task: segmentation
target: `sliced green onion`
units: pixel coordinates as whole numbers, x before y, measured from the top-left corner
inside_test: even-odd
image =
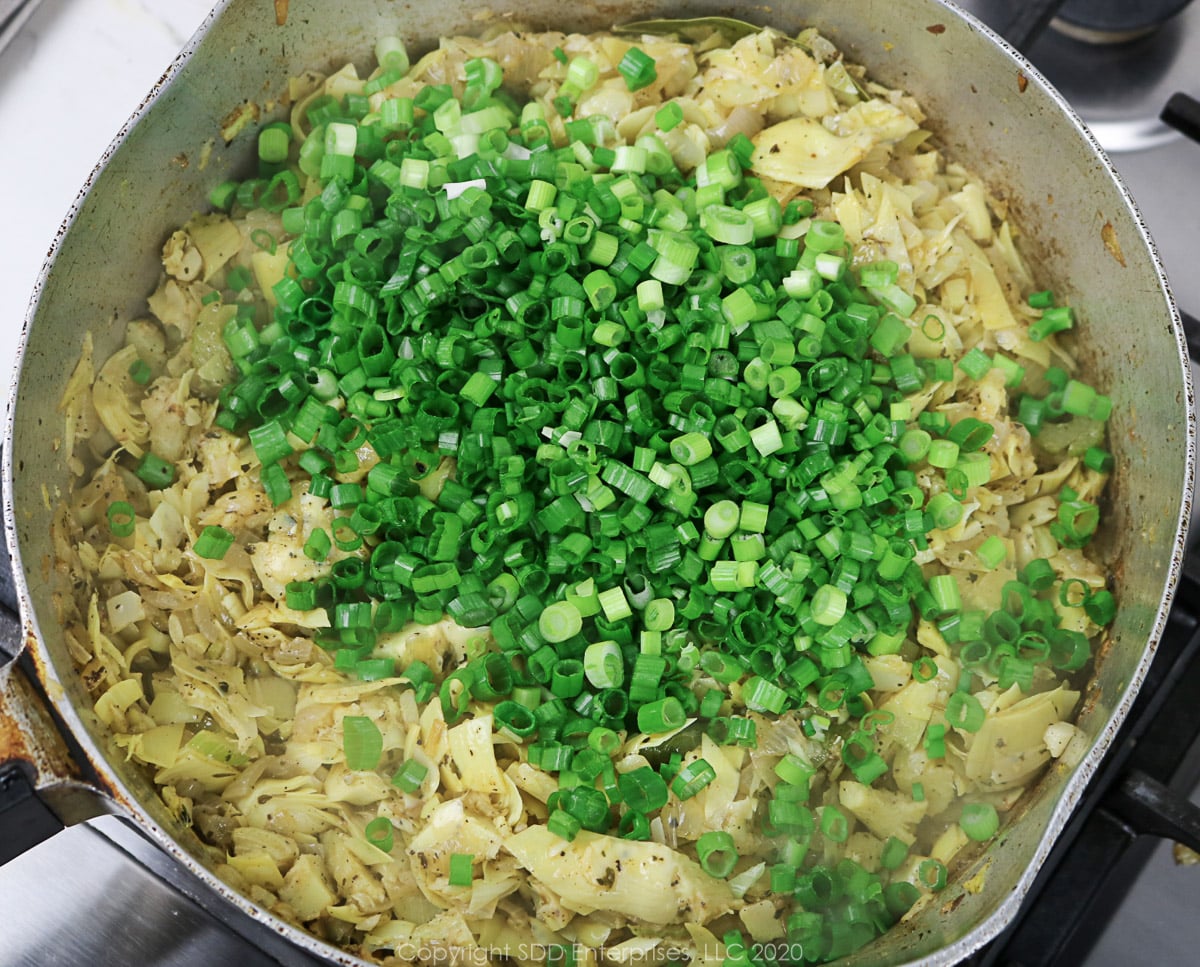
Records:
[[[623,591],[619,586],[605,590],[599,594],[599,603],[607,621],[614,622],[632,616],[632,611]]]
[[[718,878],[727,878],[736,866],[739,857],[732,835],[722,830],[710,830],[700,835],[696,843],[697,854],[701,867],[711,876]]]
[[[394,845],[394,827],[389,817],[381,816],[370,821],[366,826],[364,831],[367,842],[386,853],[390,853]]]
[[[581,56],[573,57],[568,65],[565,84],[579,92],[587,91],[597,82],[599,75],[599,69],[589,58]]]
[[[206,559],[221,560],[233,545],[236,539],[232,533],[218,525],[208,525],[203,529],[193,545],[193,549],[198,556]]]
[[[136,383],[140,385],[145,385],[150,382],[153,375],[151,367],[145,360],[138,358],[129,366],[129,374],[131,379]],[[219,293],[213,293],[219,300],[220,296]]]
[[[537,727],[537,721],[532,711],[516,701],[506,700],[497,704],[493,711],[494,720],[498,731],[507,733],[517,738],[525,738],[533,734]]]
[[[943,890],[947,883],[947,868],[941,861],[934,859],[925,859],[918,865],[918,876],[921,884],[931,891],[936,892]]]
[[[428,773],[428,767],[413,758],[405,761],[398,771],[394,774],[391,780],[392,784],[403,791],[412,794],[420,789]]]
[[[820,828],[823,835],[834,843],[844,843],[849,835],[849,822],[846,816],[835,806],[830,805],[824,807],[821,812]]]
[[[988,803],[968,803],[963,806],[959,822],[960,827],[969,838],[978,842],[986,841],[996,834],[999,828],[999,819],[997,811],[994,806]]]
[[[343,743],[343,751],[347,767],[354,771],[371,770],[377,768],[382,754],[383,742],[382,734],[373,720],[365,716],[349,715],[342,719]]]
[[[930,681],[937,677],[939,670],[935,660],[930,656],[922,656],[913,663],[912,668],[912,674],[914,679],[918,681]]]
[[[783,711],[788,701],[788,696],[785,690],[764,678],[758,676],[754,676],[747,680],[742,693],[743,700],[747,708],[755,711],[772,713],[777,714]]]
[[[1074,323],[1073,311],[1067,306],[1052,306],[1044,309],[1041,317],[1030,326],[1029,333],[1030,338],[1035,341],[1044,340],[1052,334],[1072,328]]]
[[[1112,453],[1098,446],[1091,446],[1084,452],[1084,463],[1088,468],[1101,473],[1108,473],[1114,468],[1115,460]]]
[[[886,870],[894,870],[900,867],[909,854],[910,845],[894,836],[889,836],[884,844],[880,859],[880,865]]]
[[[848,601],[846,592],[834,585],[826,584],[818,588],[812,597],[811,610],[813,620],[819,624],[828,627],[833,627],[845,615]]]
[[[1083,606],[1085,612],[1094,623],[1101,626],[1107,625],[1114,619],[1116,611],[1116,604],[1114,595],[1105,588],[1091,593],[1084,599]]]
[[[630,809],[622,815],[617,828],[618,835],[625,839],[640,841],[648,841],[651,837],[650,821],[643,813]]]
[[[448,884],[453,887],[468,887],[472,885],[474,877],[474,865],[475,859],[473,854],[459,853],[451,853],[449,859]]]
[[[1003,539],[994,534],[988,536],[976,549],[976,555],[987,569],[994,569],[1004,562],[1008,553],[1006,545]]]
[[[393,35],[387,35],[376,39],[374,50],[376,60],[382,69],[395,71],[402,75],[406,74],[409,68],[409,58],[403,41],[400,37]]]
[[[585,676],[596,689],[619,688],[624,681],[624,661],[620,647],[615,641],[607,640],[589,644],[585,650],[583,663]]]
[[[668,785],[660,774],[648,766],[643,766],[631,771],[618,774],[618,785],[622,801],[628,809],[644,815],[654,812],[666,804],[668,800]]]
[[[106,510],[106,518],[110,532],[116,537],[121,538],[133,536],[136,526],[136,513],[132,504],[127,501],[119,500],[111,503]]]
[[[631,46],[617,65],[617,71],[625,80],[629,91],[637,91],[652,84],[657,80],[656,65],[655,60],[639,48]]]
[[[982,726],[985,719],[985,713],[978,699],[968,693],[957,691],[950,696],[945,710],[947,721],[954,727],[969,732],[977,732]]]
[[[706,787],[716,778],[716,772],[712,765],[705,759],[699,758],[682,767],[670,784],[671,791],[681,800],[689,799]]]
[[[668,101],[655,112],[655,122],[661,131],[667,132],[671,131],[683,121],[683,114],[682,109],[677,101]]]
[[[686,722],[686,714],[682,705],[678,699],[671,695],[642,706],[638,709],[637,716],[638,730],[648,734],[657,734],[671,731],[680,727]]]
[[[552,643],[563,642],[577,635],[582,629],[583,619],[577,607],[568,601],[554,603],[545,608],[539,618],[539,629],[546,640]]]

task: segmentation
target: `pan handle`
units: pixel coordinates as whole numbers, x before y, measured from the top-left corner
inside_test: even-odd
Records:
[[[1196,851],[1200,851],[1200,808],[1147,774],[1132,768],[1107,796],[1104,806],[1137,831],[1170,839]]]
[[[86,778],[44,699],[23,667],[24,660],[14,660],[0,670],[0,826],[5,832],[0,838],[0,863],[6,862],[63,827],[115,811],[112,800]],[[0,606],[0,641],[10,653],[20,652],[25,634],[20,619],[7,608]]]

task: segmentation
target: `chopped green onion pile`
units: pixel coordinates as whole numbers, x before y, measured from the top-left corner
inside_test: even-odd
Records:
[[[597,81],[594,64],[571,59],[558,103],[571,143],[554,148],[541,105],[513,103],[494,62],[468,61],[464,95],[436,84],[372,110],[366,96],[318,97],[307,109],[311,131],[287,168],[285,126],[270,126],[259,140],[262,176],[222,190],[216,201],[278,211],[291,237],[288,274],[273,289],[276,310],[264,326],[239,313],[224,332],[239,375],[221,394],[218,424],[250,436],[274,504],[306,489],[334,507],[335,526],[312,533],[303,552],[317,562],[337,557],[325,579],[288,585],[287,607],[327,610],[331,625],[318,641],[361,679],[403,674],[424,702],[437,697],[451,725],[476,701],[494,702],[495,729],[525,744],[531,764],[560,776],[547,824],[567,840],[589,830],[647,840],[655,811],[701,792],[716,776],[712,764],[692,754],[703,732],[720,744],[755,745],[754,715],[800,710],[810,737],[848,716],[840,754],[848,773],[869,785],[887,772],[865,717],[872,678],[862,658],[899,653],[915,618],[930,620],[968,664],[1027,688],[1037,662],[1074,672],[1090,657],[1088,638],[1060,625],[1055,574],[1043,559],[1007,585],[995,615],[965,609],[954,576],[927,576],[915,559],[933,530],[956,528],[972,491],[988,482],[991,424],[928,413],[914,420],[907,397],[953,375],[951,362],[906,353],[915,305],[890,261],[856,266],[839,224],[814,219],[801,240],[779,231],[813,215],[805,199],[782,208],[748,171],[753,145],[741,134],[686,176],[656,135],[614,148],[606,118],[569,118],[577,97]],[[788,938],[814,938],[853,903],[891,922],[916,899],[912,884],[885,882],[849,860],[834,870],[805,863],[811,843],[846,840],[847,816],[829,806],[816,817],[807,804],[811,767],[789,755],[764,821],[780,841],[771,881],[803,904],[788,922]],[[371,655],[379,636],[447,615],[463,627],[489,626],[499,651],[475,658],[440,681],[421,662],[400,669]],[[1049,394],[1020,393],[1020,415],[1032,432],[1067,414],[1105,420],[1108,400],[1065,374],[1048,376]],[[617,774],[612,763],[622,733],[683,730],[685,737],[654,766]],[[1097,530],[1097,505],[1066,494],[1054,530],[1064,547],[1083,546]],[[344,719],[345,755],[352,770],[380,764],[379,731],[367,718]],[[697,843],[703,869],[735,880],[739,855],[727,833],[708,832]],[[973,733],[984,721],[967,673],[945,712],[951,726]],[[1001,365],[1016,389],[1024,371],[1003,356],[971,351],[957,365],[972,380]],[[633,47],[619,68],[631,91],[654,81],[654,61]],[[1044,295],[1035,340],[1068,326],[1073,316]],[[994,808],[969,807],[961,828],[974,839],[994,833]],[[1110,593],[1073,589],[1093,621],[1112,620]],[[427,768],[410,759],[391,780],[406,794],[419,790]],[[946,867],[924,859],[917,876],[928,890],[945,886]],[[976,552],[987,569],[1006,560],[1005,542],[991,537]],[[473,857],[452,855],[450,885],[471,885]],[[211,527],[195,545],[200,556],[221,556],[224,537]],[[884,848],[884,871],[902,864],[909,845],[893,839]],[[152,487],[170,482],[168,470],[152,459],[139,471]],[[945,735],[931,725],[924,746],[931,760],[945,756]],[[683,119],[672,101],[654,115],[665,132]],[[939,673],[929,656],[912,661],[918,682]],[[114,535],[132,532],[121,507],[108,515]],[[1086,465],[1107,471],[1112,455],[1094,446]],[[445,460],[454,464],[443,484],[420,489]],[[368,834],[382,849],[392,831],[381,823]],[[298,175],[320,180],[320,191],[305,196]],[[726,939],[733,963],[744,946],[737,935]]]

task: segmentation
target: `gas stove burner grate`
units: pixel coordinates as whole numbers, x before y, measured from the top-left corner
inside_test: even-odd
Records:
[[[1161,120],[1189,138],[1200,143],[1200,101],[1184,92],[1176,92],[1168,101],[1161,114]]]
[[[1038,67],[1085,121],[1102,146],[1110,153],[1144,152],[1167,145],[1179,138],[1178,132],[1160,119],[1160,110],[1174,92],[1195,89],[1195,65],[1200,62],[1200,5],[1189,6],[1190,0],[1147,0],[1137,3],[1118,0],[1031,0],[1016,5],[1005,0],[989,0],[974,5],[986,21],[993,24]]]
[[[1140,0],[1133,2],[1126,0],[1066,0],[1050,23],[1054,29],[1075,40],[1093,44],[1120,44],[1140,39],[1164,27],[1189,4],[1192,0]]]

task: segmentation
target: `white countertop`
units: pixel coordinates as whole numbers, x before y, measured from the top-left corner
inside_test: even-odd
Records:
[[[214,0],[43,0],[9,46],[0,52],[0,194],[5,226],[0,233],[0,405],[7,405],[11,370],[33,287],[55,235],[76,196],[101,154],[211,10]]]

